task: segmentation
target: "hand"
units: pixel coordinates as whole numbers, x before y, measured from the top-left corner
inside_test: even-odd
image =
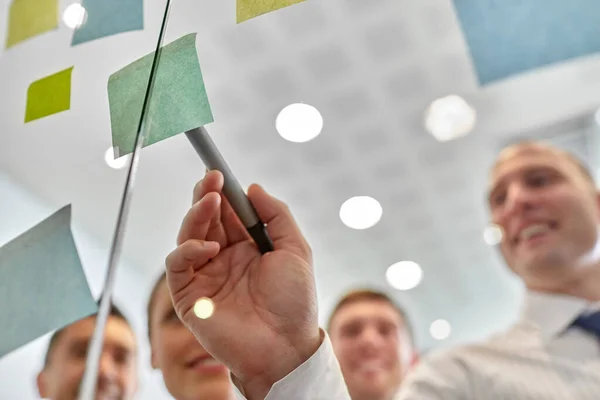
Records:
[[[265,222],[275,250],[264,255],[260,253],[227,201],[222,195],[223,175],[217,171],[210,171],[195,187],[193,204],[183,221],[177,241],[178,246],[167,258],[167,281],[177,314],[208,352],[228,367],[248,398],[264,398],[272,385],[292,371],[316,352],[321,342],[311,250],[286,205],[268,194],[259,185],[249,187],[248,196],[261,219]],[[212,299],[215,307],[213,315],[205,321],[196,317],[193,310],[196,300],[204,297]]]

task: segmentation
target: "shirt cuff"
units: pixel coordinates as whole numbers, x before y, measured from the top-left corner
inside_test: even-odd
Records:
[[[266,400],[351,400],[341,372],[339,364],[335,355],[329,338],[326,332],[321,329],[321,334],[323,338],[321,345],[315,353],[306,361],[282,379],[274,384],[265,399]],[[241,400],[246,400],[245,396],[241,393],[238,387],[234,385],[236,399]]]

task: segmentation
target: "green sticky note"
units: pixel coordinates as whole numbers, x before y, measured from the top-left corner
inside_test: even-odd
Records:
[[[35,36],[57,28],[59,15],[59,0],[14,0],[10,7],[8,21],[8,29],[6,41],[6,48],[9,48],[23,41]]]
[[[71,231],[71,206],[66,206],[32,228],[0,248],[0,327],[0,357],[51,331],[61,328],[73,322],[97,312],[97,305],[91,293]]]
[[[38,119],[70,109],[71,91],[71,78],[73,67],[64,70],[34,82],[29,87],[27,94],[27,101],[25,117],[25,122],[29,122]]]
[[[237,0],[237,22],[238,24],[261,15],[283,8],[305,1],[306,0]]]
[[[160,56],[160,60],[157,70],[151,99],[145,121],[146,129],[144,147],[184,132],[214,122],[202,75],[195,44],[196,33],[185,36],[163,47]],[[110,76],[108,83],[108,94],[112,133],[112,140],[116,158],[129,154],[133,150],[154,54],[154,52],[122,68]]]

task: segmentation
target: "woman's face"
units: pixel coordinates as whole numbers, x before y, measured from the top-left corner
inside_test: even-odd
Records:
[[[181,322],[175,313],[165,279],[157,287],[152,309],[150,313],[152,367],[161,370],[166,387],[172,396],[177,400],[224,400],[232,398],[232,389],[229,372],[224,365],[216,361],[204,349]]]

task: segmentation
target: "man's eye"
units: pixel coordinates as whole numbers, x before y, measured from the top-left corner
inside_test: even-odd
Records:
[[[530,186],[537,187],[542,187],[547,185],[552,182],[551,181],[551,177],[549,175],[545,174],[535,174],[529,177],[528,176],[527,182]]]

